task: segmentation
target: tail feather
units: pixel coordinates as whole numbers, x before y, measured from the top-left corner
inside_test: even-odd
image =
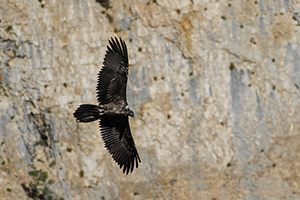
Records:
[[[92,122],[99,119],[101,114],[101,110],[98,105],[85,104],[81,104],[73,114],[76,119],[80,122],[86,123],[91,122]]]

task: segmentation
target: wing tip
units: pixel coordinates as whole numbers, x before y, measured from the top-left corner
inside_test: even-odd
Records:
[[[136,154],[132,155],[122,155],[122,157],[118,157],[114,155],[116,154],[112,154],[112,156],[114,160],[119,166],[119,167],[123,172],[123,174],[128,175],[128,174],[133,172],[134,168],[138,168],[139,164],[141,162],[140,158],[137,152]]]
[[[135,155],[128,156],[127,160],[127,164],[124,164],[123,169],[123,171],[124,175],[126,170],[126,174],[127,176],[129,172],[132,173],[134,169],[134,168],[138,168],[139,163],[141,163],[140,157],[139,156],[137,152]]]
[[[107,51],[113,51],[123,56],[126,60],[128,63],[128,53],[126,44],[124,40],[120,37],[119,36],[119,40],[115,35],[114,39],[113,37],[110,38],[109,43],[110,46],[107,46]]]

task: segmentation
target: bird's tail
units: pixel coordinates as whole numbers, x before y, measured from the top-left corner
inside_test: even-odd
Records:
[[[100,118],[102,111],[100,107],[96,105],[86,104],[81,104],[73,114],[76,119],[80,122],[86,123],[95,121],[96,120]]]

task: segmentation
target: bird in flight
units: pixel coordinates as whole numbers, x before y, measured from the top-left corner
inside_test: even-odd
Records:
[[[126,175],[130,172],[132,173],[135,165],[138,169],[138,165],[141,161],[138,153],[130,130],[129,121],[129,116],[134,118],[134,112],[129,107],[126,98],[126,88],[128,76],[128,54],[125,42],[120,37],[119,41],[116,37],[110,39],[107,49],[102,68],[98,74],[98,81],[96,89],[98,105],[86,104],[81,104],[73,114],[77,121],[85,123],[92,122],[99,119],[100,121],[100,131],[106,148],[114,160],[116,162]]]

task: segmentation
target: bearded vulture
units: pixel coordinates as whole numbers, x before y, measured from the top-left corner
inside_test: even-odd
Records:
[[[126,175],[130,172],[132,173],[135,165],[138,169],[138,165],[141,161],[138,153],[130,130],[129,121],[129,116],[134,118],[134,112],[129,107],[126,98],[126,88],[128,76],[128,54],[125,42],[120,37],[119,41],[116,37],[110,39],[107,49],[102,68],[98,74],[98,81],[96,89],[98,105],[86,104],[81,104],[73,114],[77,121],[85,123],[92,122],[99,119],[100,121],[100,131],[106,148],[114,160],[116,162]]]

